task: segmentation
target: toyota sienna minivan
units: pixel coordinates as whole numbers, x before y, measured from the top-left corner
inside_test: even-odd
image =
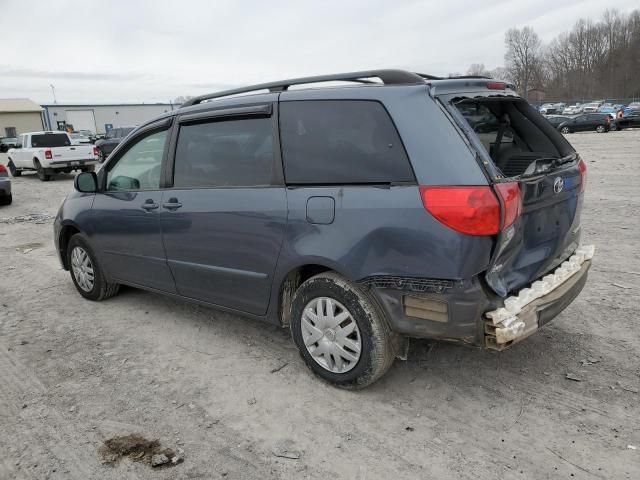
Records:
[[[115,295],[123,284],[257,318],[289,328],[302,357],[314,374],[341,387],[361,388],[380,378],[398,357],[405,356],[409,338],[432,338],[501,350],[528,337],[568,306],[584,287],[593,254],[592,246],[580,246],[582,208],[586,176],[585,164],[564,137],[506,83],[482,77],[442,78],[398,70],[376,70],[267,83],[193,98],[177,109],[136,128],[113,152],[99,171],[83,173],[75,178],[75,191],[62,203],[55,222],[55,243],[62,263],[82,297],[99,302]]]

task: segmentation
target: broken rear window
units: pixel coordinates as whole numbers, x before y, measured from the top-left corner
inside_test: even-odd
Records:
[[[485,97],[480,99],[464,99],[453,103],[471,128],[494,163],[506,177],[522,175],[531,163],[540,158],[560,158],[572,152],[570,145],[551,125],[523,100]]]

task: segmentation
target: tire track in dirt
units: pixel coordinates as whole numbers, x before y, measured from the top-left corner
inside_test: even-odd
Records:
[[[71,427],[58,411],[48,405],[47,390],[31,371],[12,357],[3,342],[0,342],[0,382],[3,386],[0,401],[3,405],[2,424],[14,432],[10,440],[13,445],[25,445],[24,456],[32,459],[46,457],[49,463],[52,456],[64,471],[64,478],[83,480],[94,478],[95,468],[99,463],[94,448],[88,449],[86,445],[94,444],[80,432]],[[24,408],[15,403],[15,399],[27,399],[31,404]],[[29,475],[34,472],[26,472],[21,464],[19,473]],[[42,478],[40,473],[32,478]],[[38,410],[39,418],[35,417]]]

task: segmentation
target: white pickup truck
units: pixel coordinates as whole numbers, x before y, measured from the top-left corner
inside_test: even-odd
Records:
[[[96,146],[88,145],[74,145],[68,134],[64,132],[50,131],[24,133],[20,135],[16,147],[8,150],[8,168],[13,176],[20,176],[23,170],[35,170],[40,180],[45,181],[50,180],[52,174],[59,172],[69,173],[73,170],[88,171],[93,171],[98,162]]]

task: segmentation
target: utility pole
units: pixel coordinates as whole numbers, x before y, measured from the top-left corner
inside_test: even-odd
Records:
[[[55,94],[55,88],[53,84],[50,84],[50,85],[52,92],[53,96],[54,104],[57,104],[57,102]]]

